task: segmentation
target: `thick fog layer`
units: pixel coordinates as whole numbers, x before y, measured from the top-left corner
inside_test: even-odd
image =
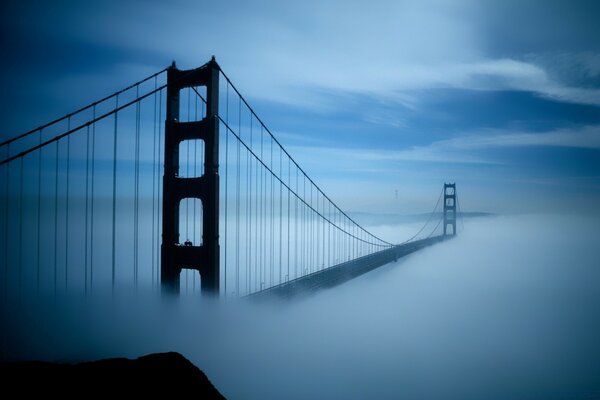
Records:
[[[118,356],[134,357],[156,351],[179,351],[202,369],[228,399],[368,399],[424,398],[428,399],[589,398],[600,395],[600,276],[599,218],[542,215],[538,216],[494,217],[468,220],[457,238],[421,251],[333,289],[322,291],[313,296],[284,303],[254,303],[247,301],[208,302],[189,298],[166,302],[149,293],[128,297],[93,296],[84,301],[62,298],[25,303],[16,308],[2,311],[2,358],[75,361]]]

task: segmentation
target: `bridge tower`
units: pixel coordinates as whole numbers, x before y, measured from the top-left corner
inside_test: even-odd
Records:
[[[210,62],[199,68],[190,70],[178,70],[174,62],[167,72],[167,87],[164,159],[161,276],[162,292],[179,294],[180,274],[182,269],[192,269],[200,272],[202,293],[219,294],[220,271],[219,224],[219,125],[218,114],[219,82],[219,67],[213,56]],[[179,226],[180,201],[187,198],[196,198],[202,202],[202,245],[198,247],[195,243],[190,246],[181,244]],[[179,177],[179,145],[183,140],[204,140],[204,176],[183,178]],[[180,122],[180,91],[186,87],[206,86],[206,117],[199,121]]]
[[[456,235],[456,183],[444,183],[444,195],[443,228],[443,232],[444,236],[449,235]],[[450,234],[448,231],[448,226],[452,226],[452,231]]]

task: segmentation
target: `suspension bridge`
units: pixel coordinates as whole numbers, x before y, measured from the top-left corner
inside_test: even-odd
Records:
[[[292,296],[343,282],[422,248],[455,235],[458,204],[455,184],[444,184],[434,208],[423,226],[403,243],[392,243],[370,232],[339,207],[293,158],[257,114],[214,59],[197,69],[181,70],[173,65],[71,113],[0,143],[0,175],[2,191],[2,287],[4,303],[36,294],[53,294],[79,291],[87,295],[108,288],[113,291],[149,288],[179,294],[210,293],[222,296]]]

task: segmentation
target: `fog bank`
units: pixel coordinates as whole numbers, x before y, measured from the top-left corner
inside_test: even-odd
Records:
[[[74,302],[72,298],[42,299],[2,312],[3,339],[2,352],[3,359],[38,359],[72,361],[120,356],[133,357],[156,351],[179,351],[203,370],[227,399],[302,398],[387,399],[410,398],[446,399],[569,398],[588,398],[600,395],[600,312],[600,279],[598,218],[540,215],[512,217],[491,217],[465,221],[464,230],[454,239],[428,248],[339,286],[293,302],[258,304],[243,300],[216,303],[189,298],[166,302],[149,293],[122,297],[98,296]],[[374,234],[394,231],[394,226],[378,226]]]

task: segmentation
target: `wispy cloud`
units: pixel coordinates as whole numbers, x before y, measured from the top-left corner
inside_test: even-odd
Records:
[[[600,89],[575,86],[564,83],[552,77],[544,67],[530,62],[507,58],[494,58],[468,61],[454,62],[439,61],[435,63],[422,64],[403,61],[394,64],[380,66],[379,71],[366,79],[358,81],[352,79],[348,70],[343,74],[335,74],[335,65],[330,65],[331,75],[322,74],[319,81],[312,77],[312,84],[337,90],[378,96],[393,99],[403,92],[411,92],[428,89],[445,89],[450,88],[474,90],[511,90],[532,92],[540,96],[558,101],[583,104],[600,105]],[[362,66],[353,71],[358,75]]]
[[[184,68],[196,66],[214,53],[244,92],[260,97],[317,109],[329,104],[322,94],[334,92],[381,96],[406,104],[415,100],[406,97],[409,91],[437,88],[460,88],[482,90],[522,90],[565,102],[600,105],[600,90],[570,76],[576,72],[583,80],[599,76],[600,53],[587,51],[569,53],[549,52],[542,55],[514,52],[494,52],[485,46],[485,22],[496,23],[498,7],[481,8],[474,0],[434,0],[402,1],[384,0],[371,2],[349,1],[343,3],[308,0],[300,7],[292,2],[261,1],[258,6],[232,0],[208,4],[180,0],[175,5],[155,2],[150,7],[107,1],[108,5],[96,4],[92,13],[87,5],[74,5],[64,10],[63,25],[49,21],[43,13],[31,10],[26,16],[41,33],[82,39],[125,48],[141,49],[164,55],[167,61],[175,57]],[[512,28],[509,21],[501,24],[507,32]],[[556,74],[556,65],[562,65],[561,73]],[[513,54],[509,58],[500,54]],[[130,18],[140,13],[140,18]]]
[[[297,155],[307,163],[314,165],[321,160],[337,159],[337,168],[349,171],[354,170],[364,171],[374,169],[379,170],[389,168],[396,168],[387,163],[398,161],[425,163],[489,164],[501,165],[506,163],[498,159],[487,158],[478,154],[478,150],[540,146],[600,149],[600,125],[593,125],[580,128],[559,129],[545,132],[527,132],[492,130],[488,130],[484,132],[472,132],[453,138],[433,142],[428,145],[411,147],[405,150],[387,149],[361,149],[337,147],[329,147],[295,146],[291,147],[292,154]],[[379,163],[378,166],[373,167],[373,162]]]
[[[448,149],[457,150],[470,150],[486,148],[517,147],[540,146],[581,148],[600,149],[600,125],[595,125],[578,128],[559,129],[540,133],[535,132],[499,131],[489,130],[486,132],[475,133],[434,143],[430,146]]]
[[[503,164],[498,160],[493,160],[479,156],[475,151],[484,149],[528,147],[537,146],[600,149],[600,125],[593,125],[580,128],[559,129],[545,132],[526,132],[491,130],[483,132],[473,132],[449,139],[434,142],[425,146],[415,146],[409,149],[396,152],[391,150],[383,152],[382,156],[397,160],[423,162],[466,163],[495,164]]]
[[[485,164],[499,164],[494,160],[486,159],[476,155],[447,148],[440,141],[427,146],[416,146],[406,150],[380,149],[360,149],[336,147],[323,147],[293,146],[290,151],[294,156],[298,156],[304,163],[317,168],[331,168],[331,160],[336,160],[335,169],[347,171],[371,171],[392,170],[398,167],[389,163],[398,162],[442,163]]]

